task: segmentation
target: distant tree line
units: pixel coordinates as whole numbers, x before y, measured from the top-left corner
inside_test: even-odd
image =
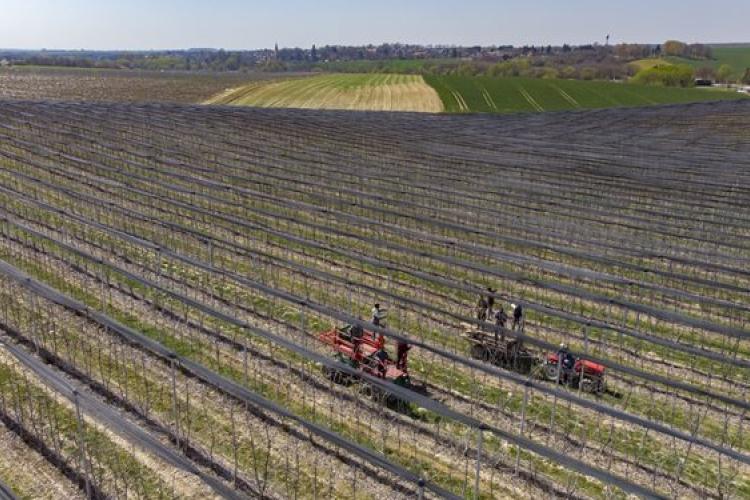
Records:
[[[713,59],[713,51],[709,46],[702,44],[686,44],[686,43],[674,40],[670,40],[663,44],[663,49],[664,55],[669,56],[680,57],[690,59]]]
[[[332,65],[327,68],[337,71],[440,74],[474,76],[517,77],[550,79],[555,78],[589,80],[606,80],[631,81],[653,85],[690,87],[694,85],[696,77],[700,77],[691,66],[658,62],[665,56],[710,61],[713,56],[711,47],[701,44],[688,44],[676,41],[668,41],[663,44],[652,44],[582,45],[503,47],[492,50],[483,49],[472,56],[449,60],[427,61],[420,65],[399,65],[385,60],[375,64],[364,64]],[[726,70],[716,71],[710,69],[706,78],[712,80],[724,74]],[[634,62],[654,59],[656,68],[650,67],[647,61],[645,69]]]
[[[593,45],[571,46],[529,46],[515,47],[510,45],[480,46],[430,46],[402,44],[382,44],[359,46],[330,46],[303,48],[266,49],[245,51],[231,51],[208,49],[192,49],[179,51],[126,52],[60,51],[20,51],[0,54],[0,59],[5,58],[12,65],[56,66],[81,68],[208,71],[237,71],[245,69],[267,69],[276,71],[290,69],[325,69],[325,64],[341,62],[366,62],[374,64],[383,63],[382,66],[350,66],[358,71],[391,70],[390,61],[441,61],[440,65],[430,64],[429,72],[455,72],[459,66],[463,66],[462,71],[467,72],[464,62],[476,62],[478,71],[482,71],[493,62],[502,62],[519,58],[548,58],[553,57],[586,58],[603,50],[602,46]],[[417,72],[423,70],[415,66],[400,67],[403,72]]]
[[[6,59],[10,65],[21,66],[46,66],[109,69],[130,69],[160,71],[236,71],[254,69],[265,69],[265,64],[272,61],[272,51],[230,51],[206,49],[198,50],[159,52],[128,52],[100,53],[92,52],[81,55],[70,53],[49,54],[43,53],[20,53],[0,54],[0,58]],[[286,69],[276,64],[274,70]]]
[[[670,40],[660,45],[649,44],[585,45],[540,46],[528,45],[520,47],[505,45],[460,47],[399,44],[352,46],[327,45],[323,47],[267,49],[243,51],[230,51],[211,49],[192,49],[177,51],[131,52],[51,51],[0,53],[0,59],[12,65],[54,66],[88,68],[169,71],[260,71],[281,72],[289,70],[310,71],[406,73],[504,77],[549,78],[633,81],[652,85],[693,86],[696,78],[729,83],[734,71],[725,65],[714,69],[710,63],[714,54],[709,46]],[[707,61],[706,65],[695,70],[688,66],[659,63],[665,57]],[[750,68],[740,79],[750,84]],[[644,69],[639,61],[647,63]],[[656,64],[647,64],[653,59]]]

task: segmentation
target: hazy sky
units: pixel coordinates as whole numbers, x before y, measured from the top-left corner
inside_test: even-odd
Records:
[[[285,0],[41,0],[0,0],[0,48],[151,49],[205,47],[236,49],[272,47],[276,41],[281,47],[335,44],[358,44],[390,42],[473,45],[510,44],[517,45],[604,42],[606,35],[611,33],[611,42],[660,42],[667,39],[678,39],[690,42],[750,42],[750,0],[630,0],[626,1],[590,0],[367,0],[327,0],[321,1]]]

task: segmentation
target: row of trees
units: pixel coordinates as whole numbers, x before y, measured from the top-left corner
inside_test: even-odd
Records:
[[[535,65],[530,59],[515,59],[507,61],[485,65],[467,62],[454,67],[434,67],[433,73],[453,74],[467,76],[515,77],[552,79],[556,78],[589,80],[621,78],[626,76],[623,68],[616,65],[603,65],[593,66],[569,65],[561,66]]]
[[[734,74],[734,68],[728,64],[724,64],[715,69],[707,66],[699,68],[696,72],[696,78],[715,81],[721,83],[732,83],[732,77]],[[749,83],[746,81],[749,75],[750,69],[749,67],[745,74],[740,80],[743,83]]]
[[[266,55],[255,52],[214,50],[207,49],[203,50],[180,51],[152,53],[120,53],[101,55],[92,55],[88,54],[79,56],[61,55],[51,55],[42,53],[18,56],[6,55],[6,59],[13,65],[22,66],[45,66],[108,69],[127,69],[183,71],[236,71],[244,69],[255,69],[262,68],[265,62],[273,59],[271,50]]]
[[[715,70],[710,64],[696,70],[686,67],[668,68],[669,64],[642,70],[632,62],[666,56],[709,61],[713,56],[711,48],[702,44],[692,44],[671,40],[661,45],[635,44],[569,46],[523,47],[502,46],[494,47],[430,47],[396,44],[356,47],[334,46],[248,51],[230,51],[207,49],[137,53],[107,53],[87,52],[55,53],[43,52],[10,57],[11,64],[112,69],[137,69],[163,71],[243,71],[256,70],[278,72],[290,70],[307,71],[332,71],[437,74],[508,77],[625,80],[635,76],[634,81],[648,84],[691,86],[696,78],[729,83],[735,71],[725,64]],[[749,69],[740,80],[750,85]]]
[[[690,87],[695,85],[696,78],[723,83],[734,83],[734,68],[725,64],[716,69],[704,67],[697,70],[689,65],[676,65],[667,63],[643,69],[634,64],[621,64],[610,60],[585,64],[554,65],[540,64],[538,60],[530,58],[518,58],[496,63],[477,61],[430,63],[419,66],[407,66],[401,67],[385,64],[372,66],[356,65],[343,69],[352,72],[431,74],[470,76],[515,77],[551,79],[557,78],[587,80],[618,80],[651,85]],[[750,85],[750,67],[739,81]]]
[[[667,56],[680,57],[690,59],[713,59],[713,51],[709,46],[702,44],[687,44],[683,42],[674,40],[670,40],[663,44],[663,53]]]

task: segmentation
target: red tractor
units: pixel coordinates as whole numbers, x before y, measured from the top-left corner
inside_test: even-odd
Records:
[[[319,334],[317,339],[333,348],[335,358],[357,370],[382,379],[390,381],[401,386],[410,388],[411,384],[407,370],[405,353],[403,353],[400,366],[396,367],[396,361],[390,357],[385,349],[385,340],[382,336],[353,325],[347,325],[340,328],[334,328]],[[358,381],[351,374],[324,367],[325,372],[334,382],[346,384]],[[384,397],[388,399],[390,395],[382,393],[380,389],[369,383],[362,383],[361,392],[368,397],[376,400]]]
[[[576,358],[570,354],[565,352],[560,351],[557,353],[548,353],[543,362],[543,372],[546,379],[567,385],[574,388],[578,388],[582,391],[589,393],[602,394],[605,390],[604,374],[605,370],[605,366],[580,358]]]

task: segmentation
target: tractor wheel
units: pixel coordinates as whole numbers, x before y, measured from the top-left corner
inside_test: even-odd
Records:
[[[484,346],[479,344],[473,344],[471,350],[471,357],[475,359],[487,360],[486,359],[486,350]]]
[[[581,391],[588,393],[592,393],[596,392],[597,384],[591,379],[586,377],[579,382]]]
[[[346,374],[343,373],[337,370],[332,370],[331,373],[330,378],[334,383],[339,384],[345,384],[346,380]]]
[[[532,371],[533,363],[531,358],[525,357],[516,358],[518,359],[516,364],[518,372],[524,374],[530,373]]]
[[[382,391],[378,388],[368,383],[364,383],[360,389],[360,393],[365,397],[373,401],[380,401],[383,397]]]
[[[552,381],[558,381],[559,371],[560,368],[558,364],[550,363],[545,363],[543,367],[543,372],[546,379]]]
[[[386,405],[390,408],[394,409],[399,413],[403,413],[407,412],[408,408],[408,402],[402,399],[392,395],[388,395],[385,399]]]

